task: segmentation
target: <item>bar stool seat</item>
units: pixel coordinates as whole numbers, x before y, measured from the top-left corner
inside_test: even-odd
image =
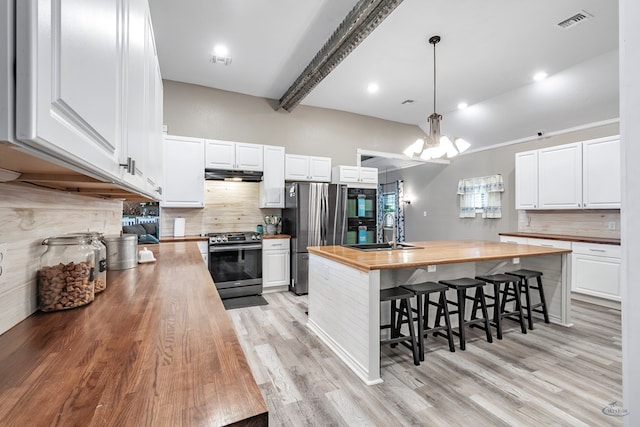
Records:
[[[390,337],[385,339],[380,340],[380,344],[390,344],[393,348],[397,343],[401,343],[411,350],[412,350],[414,362],[416,366],[420,364],[419,354],[416,336],[411,311],[411,299],[414,295],[411,291],[397,287],[380,290],[380,301],[391,301],[390,323],[385,325],[380,326],[380,330],[390,329]],[[404,323],[408,323],[409,336],[401,334],[401,328]],[[401,301],[398,308],[397,301]]]
[[[485,295],[485,298],[493,300],[493,303],[487,305],[493,307],[493,324],[496,329],[497,338],[501,340],[503,330],[502,319],[504,318],[518,322],[522,333],[526,334],[527,330],[525,325],[520,295],[520,280],[517,276],[502,274],[492,274],[494,275],[476,276],[477,279],[493,285],[494,290],[493,295]],[[515,298],[511,299],[515,302],[515,308],[511,311],[505,311],[508,298],[512,291]],[[504,283],[504,289],[501,287]]]
[[[457,301],[447,300],[447,303],[458,308],[454,310],[449,310],[449,314],[458,314],[458,331],[453,331],[454,335],[459,336],[460,340],[460,349],[465,351],[466,345],[466,328],[475,326],[485,330],[487,342],[493,342],[491,332],[484,291],[485,282],[476,279],[468,278],[458,278],[460,279],[442,280],[438,282],[456,290],[457,296]],[[465,320],[466,299],[473,300],[471,319]],[[479,304],[483,318],[476,318],[476,308]],[[468,289],[475,289],[475,294],[473,297],[467,294]],[[436,322],[436,326],[440,326],[440,316],[437,316]]]
[[[434,282],[424,282],[424,283],[401,285],[401,288],[411,291],[416,296],[416,307],[411,310],[418,315],[413,319],[418,325],[418,344],[420,361],[424,361],[424,343],[425,339],[431,333],[435,336],[445,336],[448,341],[450,351],[455,352],[453,340],[453,336],[446,297],[447,286]],[[434,326],[430,327],[428,322],[429,316],[429,306],[435,306],[437,310],[435,318],[438,318],[442,312],[444,316],[445,325],[440,326],[436,326],[434,321]],[[430,294],[439,294],[437,301],[430,301]]]
[[[543,274],[542,272],[531,270],[522,269],[505,273],[508,275],[512,275],[518,277],[520,280],[520,289],[525,295],[526,306],[522,306],[526,311],[526,316],[530,330],[534,330],[533,323],[532,313],[535,312],[543,314],[545,323],[550,323],[548,313],[547,305],[541,278]],[[540,302],[535,304],[531,304],[531,289],[537,290],[539,294]],[[530,284],[529,279],[533,278],[535,278],[537,282],[537,286]]]

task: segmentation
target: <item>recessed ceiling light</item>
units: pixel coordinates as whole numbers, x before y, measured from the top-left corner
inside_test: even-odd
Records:
[[[216,56],[226,57],[227,56],[229,52],[227,47],[223,45],[216,45],[214,48],[214,52]]]
[[[533,77],[534,81],[540,81],[545,79],[548,75],[546,72],[537,72]]]
[[[372,94],[377,92],[379,89],[379,88],[378,84],[374,83],[370,83],[367,88],[367,91]]]
[[[459,108],[457,109],[463,110],[461,109],[466,109],[468,106],[469,105],[465,102],[460,102],[457,107]]]

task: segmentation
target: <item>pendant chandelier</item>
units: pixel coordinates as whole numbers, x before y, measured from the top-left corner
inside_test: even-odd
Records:
[[[453,142],[449,137],[440,135],[440,121],[443,117],[436,112],[436,44],[440,42],[441,37],[436,35],[429,38],[429,43],[433,45],[433,54],[434,58],[433,63],[434,70],[433,71],[434,88],[433,93],[433,112],[428,118],[430,130],[429,134],[425,137],[417,140],[402,152],[409,157],[419,157],[424,160],[436,159],[445,155],[450,158],[453,157],[469,148],[470,144],[466,141],[460,138],[453,138]]]

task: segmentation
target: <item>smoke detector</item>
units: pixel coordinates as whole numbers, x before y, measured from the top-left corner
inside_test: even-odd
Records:
[[[593,17],[593,15],[583,9],[582,11],[577,13],[570,17],[558,23],[557,26],[563,29],[568,29],[577,25]]]

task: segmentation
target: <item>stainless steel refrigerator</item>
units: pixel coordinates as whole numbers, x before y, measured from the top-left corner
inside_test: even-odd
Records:
[[[289,290],[299,295],[306,294],[308,290],[308,246],[339,245],[349,243],[372,243],[376,241],[377,231],[377,193],[375,189],[367,189],[349,188],[344,185],[323,183],[295,182],[288,183],[285,189],[285,208],[282,214],[282,232],[291,236],[291,278]]]

